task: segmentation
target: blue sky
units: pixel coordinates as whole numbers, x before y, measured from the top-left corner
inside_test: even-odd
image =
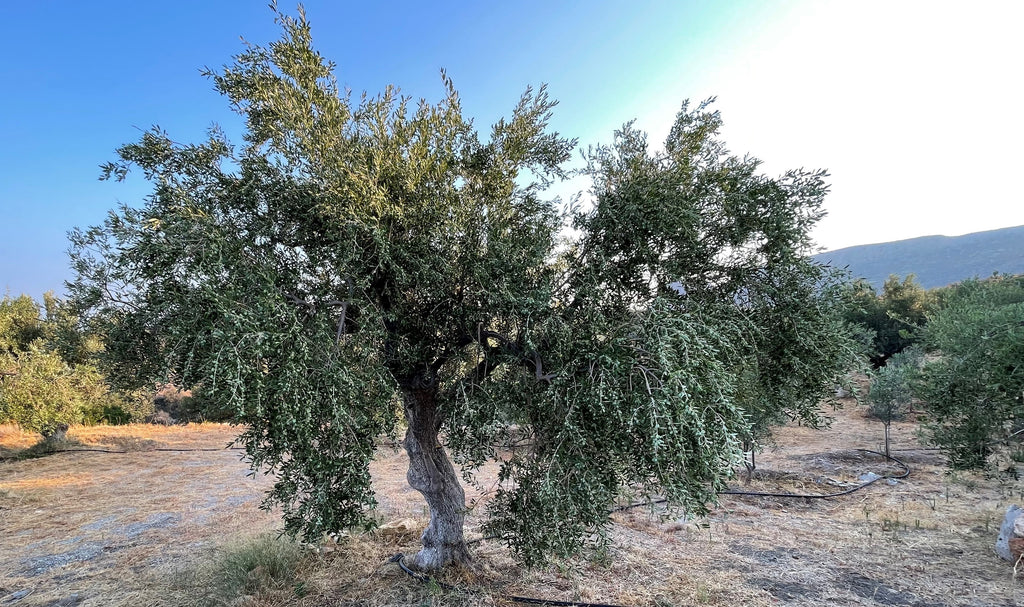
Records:
[[[831,170],[833,187],[826,206],[831,214],[814,234],[826,249],[937,233],[952,234],[1024,224],[1024,200],[1015,185],[1024,156],[1019,147],[1024,131],[1017,88],[1024,45],[1016,29],[1024,19],[1024,3],[858,2],[788,0],[775,2],[327,2],[304,2],[318,50],[337,63],[338,81],[354,90],[375,93],[391,82],[411,96],[436,99],[442,91],[439,70],[445,68],[480,129],[509,112],[526,86],[546,83],[558,105],[554,128],[587,144],[610,140],[613,129],[634,117],[656,142],[664,136],[682,100],[718,95],[726,139],[733,151],[761,157],[769,174],[801,166]],[[113,159],[115,148],[157,124],[179,141],[197,141],[213,122],[237,138],[239,121],[198,71],[225,64],[243,47],[239,37],[260,45],[279,37],[269,9],[259,1],[81,2],[40,0],[6,5],[0,31],[0,211],[0,291],[38,295],[49,288],[60,292],[67,277],[66,234],[72,227],[96,224],[118,202],[139,203],[147,188],[138,178],[122,184],[98,181],[100,163]]]

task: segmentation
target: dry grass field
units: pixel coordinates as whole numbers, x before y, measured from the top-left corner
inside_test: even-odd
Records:
[[[401,521],[377,532],[340,539],[281,559],[291,568],[282,578],[267,564],[241,566],[244,584],[233,595],[215,594],[226,562],[238,563],[239,555],[267,551],[280,524],[276,514],[257,509],[270,479],[250,476],[237,451],[165,452],[153,448],[221,448],[233,438],[232,427],[221,425],[94,427],[71,430],[71,447],[128,450],[127,454],[71,452],[35,459],[0,461],[0,606],[215,605],[504,605],[503,594],[637,606],[891,605],[920,607],[1017,605],[1024,597],[1011,565],[995,557],[991,546],[1007,505],[1024,502],[1024,482],[975,474],[947,474],[937,453],[919,450],[913,423],[894,424],[894,446],[913,472],[898,482],[881,481],[852,495],[826,500],[725,496],[708,520],[693,520],[649,506],[616,513],[610,548],[538,570],[524,570],[511,561],[500,545],[487,541],[475,545],[472,566],[446,574],[444,581],[481,592],[468,594],[417,583],[387,561],[396,551],[415,552],[418,534],[428,519],[419,496],[405,485],[405,455],[384,447],[373,469],[383,522]],[[895,467],[856,448],[879,449],[883,427],[850,401],[827,432],[791,426],[778,431],[776,445],[759,456],[759,472],[745,490],[762,491],[833,492],[856,483],[861,473],[895,474]],[[11,456],[35,441],[11,427],[0,427],[0,456]],[[478,517],[471,514],[469,536],[477,536]]]

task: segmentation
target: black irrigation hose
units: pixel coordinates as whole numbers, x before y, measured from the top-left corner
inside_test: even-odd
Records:
[[[619,605],[603,603],[595,603],[576,601],[566,601],[551,599],[545,599],[512,595],[499,595],[500,599],[522,604],[545,605],[560,607],[624,607]],[[472,594],[483,594],[480,591],[456,587],[409,568],[404,561],[405,557],[404,553],[397,553],[388,560],[397,564],[408,575],[425,584],[433,583],[444,590]]]

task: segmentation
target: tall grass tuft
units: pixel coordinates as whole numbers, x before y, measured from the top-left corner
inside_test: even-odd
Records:
[[[279,590],[291,587],[296,578],[296,570],[303,556],[303,548],[288,538],[279,538],[274,535],[264,535],[244,543],[235,545],[225,550],[216,567],[218,585],[228,597],[256,594],[264,590]]]
[[[292,597],[299,592],[298,573],[306,555],[302,546],[286,537],[279,537],[275,534],[266,534],[227,545],[218,551],[214,557],[202,564],[180,572],[169,588],[160,605],[171,607],[222,607],[226,605],[250,604],[255,599],[268,599],[270,603],[277,604],[277,599]],[[265,604],[258,600],[256,604]]]

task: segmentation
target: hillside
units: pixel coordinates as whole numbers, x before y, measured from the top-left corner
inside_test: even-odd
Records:
[[[833,266],[847,267],[855,277],[865,277],[875,288],[880,288],[889,274],[896,274],[902,277],[910,273],[916,274],[918,281],[926,288],[940,287],[975,276],[984,277],[996,272],[1009,273],[1024,273],[1024,225],[952,237],[944,236],[928,236],[898,241],[849,247],[816,255],[815,259]]]

